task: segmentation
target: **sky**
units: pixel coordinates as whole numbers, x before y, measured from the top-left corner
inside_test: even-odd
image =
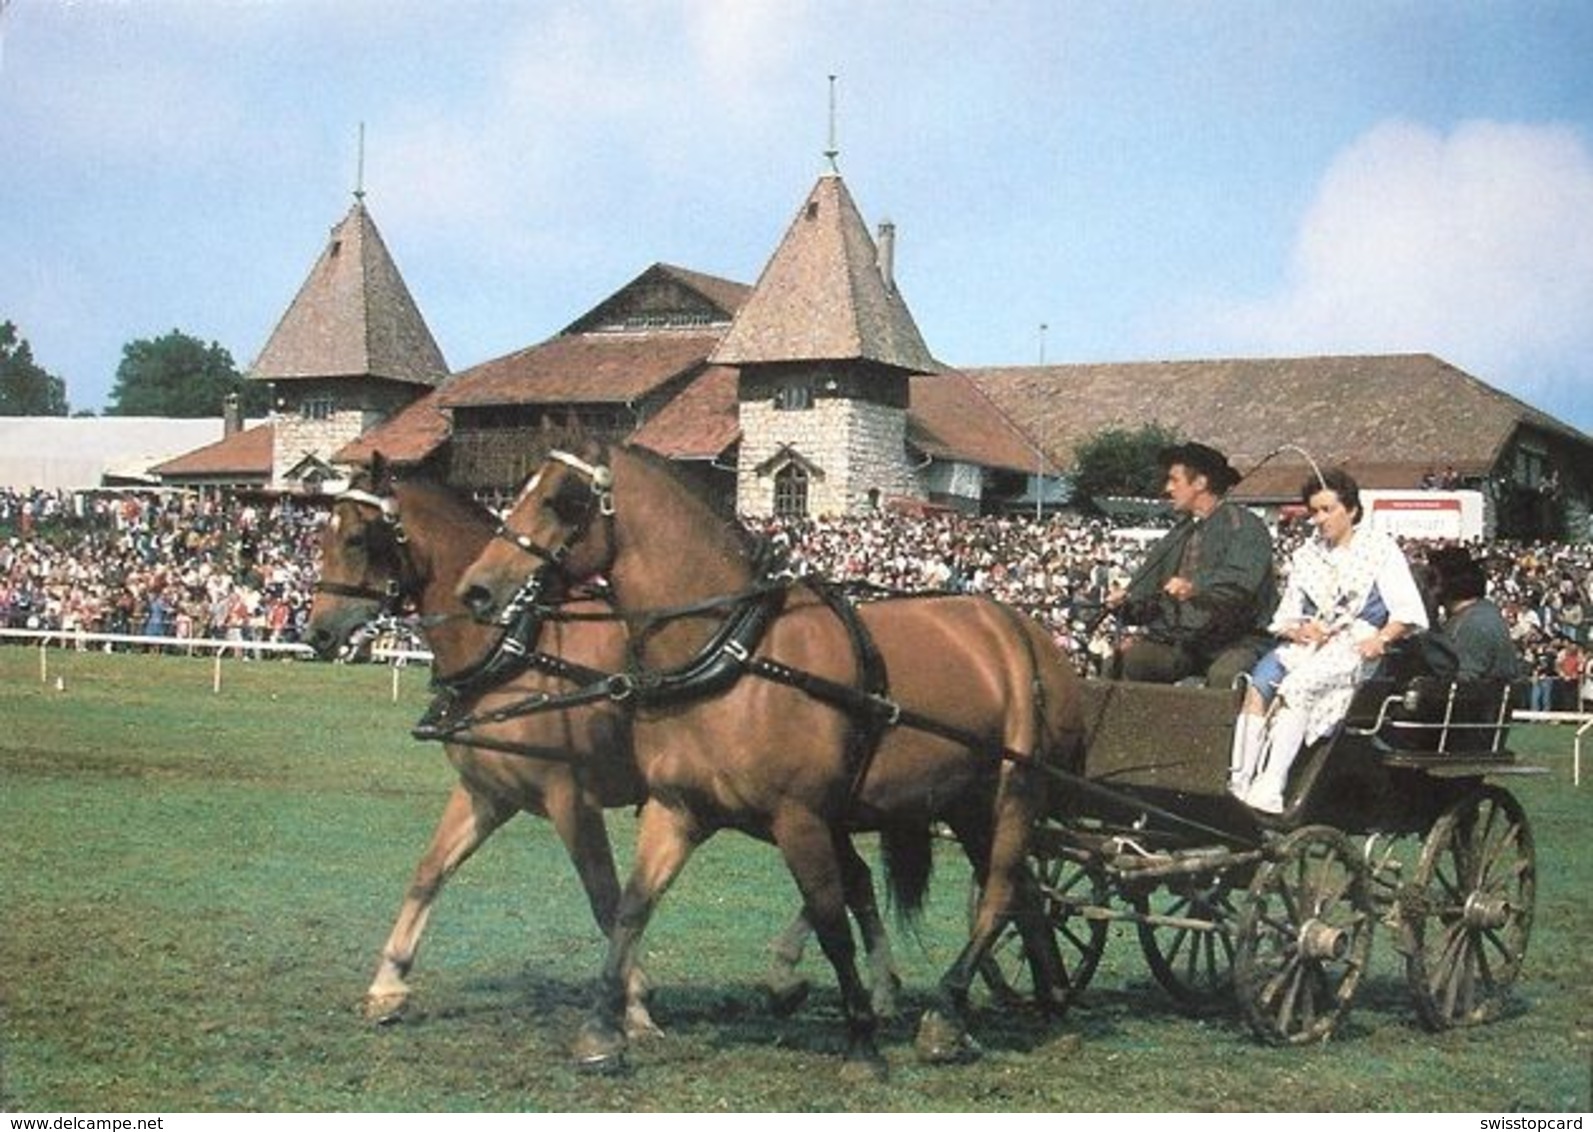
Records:
[[[657,261],[753,283],[819,175],[829,146],[866,220],[897,225],[895,277],[931,351],[955,366],[1429,352],[1590,434],[1593,425],[1593,5],[1511,0],[413,0],[0,0],[0,319],[15,322],[39,365],[64,379],[73,410],[102,410],[127,343],[176,331],[227,347],[240,369],[253,363],[358,189],[453,371],[547,339]]]

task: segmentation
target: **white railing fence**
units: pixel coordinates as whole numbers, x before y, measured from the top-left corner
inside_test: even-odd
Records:
[[[38,652],[40,682],[47,685],[50,680],[50,649],[83,652],[134,648],[188,656],[212,657],[212,693],[219,693],[222,687],[224,658],[236,661],[262,659],[270,655],[286,659],[313,659],[316,653],[306,644],[291,642],[102,633],[76,630],[0,629],[0,641],[12,640],[33,644]],[[429,664],[432,658],[429,652],[378,645],[369,650],[372,660],[388,663],[392,670],[392,698],[398,700],[400,671],[410,663]]]

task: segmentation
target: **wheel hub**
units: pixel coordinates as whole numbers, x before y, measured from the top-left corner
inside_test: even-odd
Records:
[[[1496,929],[1505,926],[1509,921],[1513,910],[1509,900],[1501,896],[1487,896],[1474,892],[1467,897],[1463,915],[1465,924],[1471,929]]]
[[[1307,959],[1325,961],[1341,961],[1349,954],[1351,941],[1349,932],[1312,917],[1301,925],[1298,934],[1298,945],[1300,954]]]

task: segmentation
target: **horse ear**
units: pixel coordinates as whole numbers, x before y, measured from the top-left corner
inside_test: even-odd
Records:
[[[368,469],[373,489],[379,492],[385,490],[389,485],[391,470],[386,457],[379,451],[374,451]]]

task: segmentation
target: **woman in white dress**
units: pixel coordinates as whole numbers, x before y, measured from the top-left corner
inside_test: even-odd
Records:
[[[1300,750],[1332,733],[1346,714],[1356,687],[1372,674],[1394,640],[1428,626],[1426,608],[1406,557],[1394,537],[1361,526],[1362,510],[1357,483],[1340,468],[1309,479],[1301,491],[1315,534],[1293,554],[1284,593],[1268,629],[1282,642],[1257,663],[1236,725],[1230,773],[1230,791],[1257,811],[1273,815],[1283,811],[1289,771]]]

